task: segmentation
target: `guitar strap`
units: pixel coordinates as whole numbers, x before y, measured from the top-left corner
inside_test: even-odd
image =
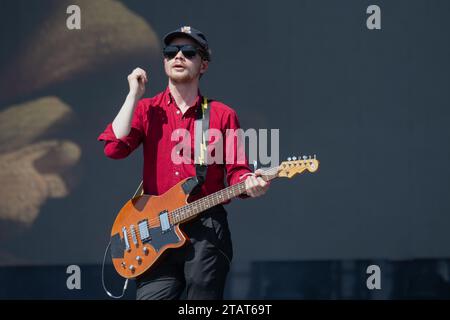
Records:
[[[207,98],[203,96],[203,100],[199,107],[194,125],[194,162],[196,169],[196,174],[197,184],[190,194],[194,194],[199,191],[200,187],[202,186],[206,179],[208,159],[208,154],[207,149],[208,141],[207,132],[209,128],[210,122],[210,105]]]

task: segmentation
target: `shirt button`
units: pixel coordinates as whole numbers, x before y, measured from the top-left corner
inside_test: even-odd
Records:
[[[177,172],[176,170],[175,175],[178,176],[179,174],[178,170]]]
[[[180,111],[178,110],[177,109],[176,114],[180,114]]]

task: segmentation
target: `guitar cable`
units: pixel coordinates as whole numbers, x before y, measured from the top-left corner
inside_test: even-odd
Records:
[[[115,299],[119,299],[123,297],[127,288],[129,278],[125,280],[123,290],[121,295],[119,296],[115,296],[109,292],[106,288],[104,278],[104,267],[107,253],[110,247],[111,243],[111,241],[109,241],[104,254],[102,266],[102,285],[104,290],[108,296]]]

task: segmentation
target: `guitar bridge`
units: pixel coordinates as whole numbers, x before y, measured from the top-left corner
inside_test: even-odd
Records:
[[[122,228],[123,237],[125,245],[125,249],[126,251],[130,251],[131,250],[129,242],[128,237],[127,231],[125,227]]]

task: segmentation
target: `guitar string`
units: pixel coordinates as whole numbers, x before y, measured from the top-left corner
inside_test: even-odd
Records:
[[[240,183],[232,186],[230,188],[226,188],[218,191],[205,197],[195,201],[185,206],[178,208],[168,214],[173,219],[178,217],[174,215],[182,215],[187,209],[191,204],[193,208],[194,207],[200,207],[201,211],[197,212],[196,214],[200,213],[208,208],[205,209],[200,206],[207,206],[211,204],[211,202],[217,202],[216,205],[233,198],[238,196],[244,192],[239,190],[239,187],[243,186],[243,182]],[[268,169],[263,172],[264,175],[272,175],[278,172],[280,167],[274,167],[269,169]],[[232,193],[231,197],[225,199],[217,198],[220,193],[227,189],[229,189],[228,196]],[[155,218],[152,222],[160,220],[159,218]],[[238,190],[234,190],[233,191],[234,186]],[[239,193],[234,194],[237,191]]]

